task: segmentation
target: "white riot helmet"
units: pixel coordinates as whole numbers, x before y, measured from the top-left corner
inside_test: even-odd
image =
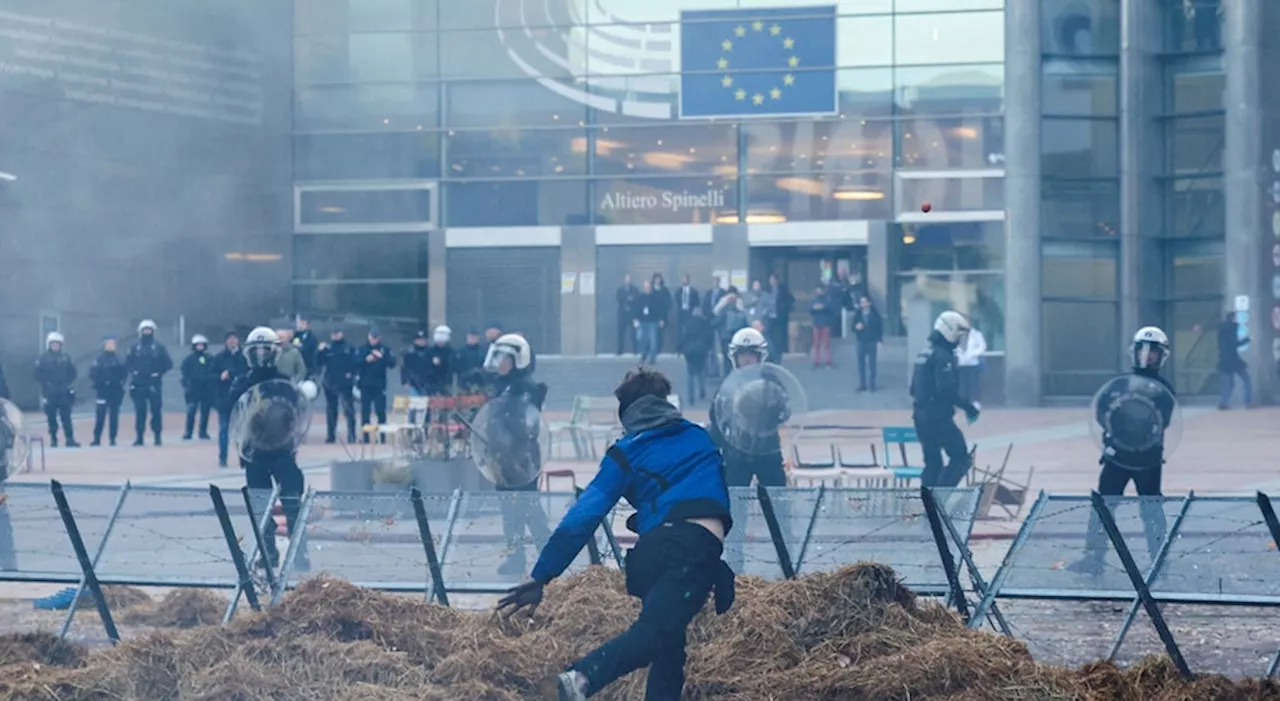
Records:
[[[46,348],[48,348],[52,343],[65,344],[64,336],[58,332],[50,332],[46,337]]]
[[[953,310],[949,310],[941,313],[936,319],[933,326],[934,331],[938,332],[948,343],[958,346],[962,344],[970,329],[970,324],[964,315]]]
[[[193,347],[199,345],[204,345],[207,347],[209,344],[209,340],[204,336],[200,334],[195,334],[191,339],[191,344]]]
[[[529,344],[526,339],[516,334],[505,334],[496,339],[489,348],[485,362],[485,369],[490,371],[497,372],[501,366],[503,358],[511,357],[513,370],[526,370],[531,365],[532,352]]]
[[[728,351],[728,359],[736,365],[736,359],[739,354],[745,352],[752,352],[757,354],[760,362],[764,362],[768,355],[768,344],[766,339],[760,331],[749,327],[738,330],[731,338]]]
[[[1170,349],[1168,335],[1161,329],[1154,326],[1147,326],[1138,330],[1133,337],[1132,346],[1133,366],[1138,369],[1160,369],[1165,363],[1168,357]]]
[[[446,325],[439,325],[434,329],[432,338],[434,343],[447,343],[451,341],[452,337],[452,331],[450,327]]]
[[[244,353],[250,368],[262,368],[274,366],[280,350],[280,342],[278,334],[272,329],[268,327],[257,327],[250,332],[244,344]]]
[[[144,319],[139,324],[137,328],[137,334],[142,335],[144,331],[149,330],[154,333],[157,329],[156,323],[150,319]]]

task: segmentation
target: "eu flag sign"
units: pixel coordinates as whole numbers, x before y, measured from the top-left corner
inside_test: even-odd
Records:
[[[836,10],[835,6],[756,9],[685,11],[681,13],[681,62],[680,117],[694,118],[834,114],[837,110],[836,65]]]

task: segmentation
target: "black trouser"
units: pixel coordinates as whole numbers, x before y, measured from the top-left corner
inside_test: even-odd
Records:
[[[305,488],[304,477],[293,456],[241,462],[245,472],[246,486],[251,490],[269,491],[278,485],[281,505],[286,521],[287,531],[291,539],[295,532],[300,508],[301,497]],[[265,554],[271,563],[279,563],[279,553],[275,542],[276,526],[274,519],[268,519],[266,528],[262,531]],[[306,560],[305,543],[300,543],[300,558]],[[263,514],[255,514],[254,518],[261,518]]]
[[[857,342],[856,347],[857,360],[859,379],[859,388],[875,391],[876,387],[877,365],[878,345],[874,343],[867,343]]]
[[[706,399],[706,385],[707,353],[702,353],[691,353],[685,354],[688,378],[688,387],[689,391],[687,405],[693,406],[697,398]]]
[[[768,455],[751,456],[729,451],[724,457],[725,478],[727,487],[749,487],[754,479],[759,486],[787,488],[787,479],[781,452]],[[732,502],[734,522],[740,525],[728,534],[725,559],[736,574],[744,574],[748,513],[740,513],[741,506]],[[771,501],[784,539],[789,538],[791,510],[789,502],[784,498]],[[765,535],[772,536],[766,530]]]
[[[186,400],[186,415],[184,437],[192,437],[197,413],[199,414],[199,437],[208,438],[208,427],[210,411],[213,407],[214,396],[212,392],[200,392],[187,395]]]
[[[131,393],[135,410],[135,426],[136,438],[138,442],[142,441],[147,425],[148,410],[150,412],[150,428],[157,438],[161,435],[163,429],[162,410],[162,392],[159,386],[136,387]]]
[[[1101,496],[1122,496],[1129,482],[1133,482],[1137,495],[1147,497],[1162,497],[1162,465],[1142,470],[1131,470],[1109,462],[1103,462],[1097,490]],[[1154,557],[1160,548],[1167,531],[1166,517],[1163,504],[1158,500],[1145,500],[1139,505],[1149,554]],[[1091,511],[1085,549],[1086,557],[1101,561],[1105,556],[1109,541],[1097,512]]]
[[[376,414],[377,424],[382,425],[386,423],[386,396],[385,389],[377,389],[361,388],[361,423],[363,427],[370,424],[371,415]],[[371,440],[367,433],[363,438],[363,442],[367,443]]]
[[[233,407],[225,404],[226,397],[216,407],[219,425],[218,446],[219,461],[220,465],[224,465],[227,461],[229,442],[229,431]]]
[[[513,549],[512,553],[522,557],[524,552],[523,544],[526,530],[533,536],[536,547],[542,547],[550,537],[551,533],[548,523],[548,517],[539,500],[534,498],[512,498],[502,499],[500,505],[502,517],[503,534],[508,547]],[[528,484],[508,487],[498,486],[496,491],[505,492],[538,492],[538,483],[536,479]]]
[[[921,485],[925,487],[957,487],[964,478],[970,468],[967,444],[963,434],[951,416],[933,418],[913,416],[913,421],[924,459],[924,468],[921,478]],[[942,454],[946,452],[949,462],[944,466]]]
[[[117,438],[119,423],[119,414],[123,398],[122,396],[110,397],[99,397],[96,402],[95,413],[95,420],[93,432],[93,442],[100,443],[105,422],[107,424],[109,441],[114,444]]]
[[[618,356],[626,353],[626,348],[627,340],[630,339],[632,352],[636,352],[636,343],[635,338],[634,319],[627,314],[621,312],[618,314],[616,347]]]
[[[348,388],[335,390],[326,388],[324,392],[326,404],[326,436],[328,441],[336,441],[336,433],[337,423],[340,407],[347,424],[347,443],[354,443],[356,439],[356,414],[352,390]]]
[[[678,701],[682,695],[686,657],[686,633],[688,625],[701,610],[721,575],[722,543],[701,525],[684,522],[664,524],[644,534],[626,557],[626,583],[628,593],[642,600],[642,609],[636,621],[629,629],[589,654],[571,667],[588,679],[587,694],[594,695],[610,683],[637,669],[649,666],[645,698],[649,701]]]
[[[74,430],[71,419],[72,398],[65,396],[53,398],[46,398],[44,405],[44,410],[52,443],[56,444],[59,420],[61,420],[62,429],[68,444],[74,442]]]

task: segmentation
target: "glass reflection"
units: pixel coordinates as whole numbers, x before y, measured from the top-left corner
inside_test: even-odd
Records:
[[[1201,52],[1216,52],[1222,49],[1221,38],[1223,10],[1220,0],[1180,0],[1171,4],[1165,11],[1167,20],[1166,47],[1169,52],[1176,53]]]
[[[892,123],[888,121],[849,120],[783,122],[746,125],[747,166],[750,173],[835,172],[889,171],[892,163]]]
[[[899,212],[915,212],[921,203],[928,202],[932,204],[932,211],[939,212],[979,211],[996,212],[1005,210],[1003,177],[902,178],[900,179]]]
[[[1004,162],[1003,143],[1003,120],[998,117],[925,117],[900,120],[901,140],[897,162],[902,167],[930,170],[945,169],[983,169],[1001,166]]]
[[[1041,30],[1043,51],[1047,54],[1073,56],[1105,56],[1116,55],[1119,50],[1120,21],[1119,14],[1120,0],[1040,0],[1042,4]]]
[[[909,114],[932,114],[982,111],[997,114],[1002,112],[1004,69],[1002,64],[897,68],[894,73],[894,92],[899,110]]]
[[[858,220],[882,220],[891,218],[888,173],[874,171],[848,173],[802,174],[779,176],[753,176],[748,178],[748,207],[754,218],[749,216],[748,223],[761,222],[761,218],[773,213],[781,221]]]
[[[313,86],[296,90],[294,124],[297,131],[326,130],[361,130],[365,131],[433,129],[436,125],[438,117],[438,101],[437,88],[434,84],[416,83],[415,84],[339,85]]]
[[[359,316],[380,321],[386,320],[410,322],[424,318],[427,311],[427,281],[419,283],[346,283],[294,284],[294,305],[299,312],[317,315]]]
[[[1005,347],[1005,315],[1004,274],[996,272],[972,273],[959,272],[942,274],[917,272],[898,278],[900,320],[902,328],[906,328],[910,301],[920,297],[930,303],[930,319],[948,309],[953,309],[969,317],[974,326],[983,332],[990,351],[1003,351]]]
[[[437,132],[416,132],[404,133],[301,135],[295,138],[294,167],[296,180],[384,179],[397,178],[437,178],[440,174]]]
[[[305,36],[295,39],[295,74],[299,84],[329,83],[402,82],[436,78],[437,72],[436,48],[431,40],[432,35],[421,34],[380,32]]]
[[[895,57],[897,65],[999,62],[1004,61],[1004,12],[981,12],[963,13],[947,12],[936,14],[898,14],[894,16],[894,41]]]
[[[1066,180],[1046,179],[1042,181],[1041,210],[1042,233],[1045,239],[1114,238],[1118,234],[1120,213],[1119,183],[1117,178],[1087,180]]]
[[[842,17],[837,20],[838,37],[842,39],[848,37],[858,39],[849,41],[837,41],[837,66],[844,67],[879,66],[888,66],[893,64],[893,17],[888,15],[861,17]]]
[[[579,130],[504,129],[488,131],[460,130],[447,132],[445,148],[449,158],[446,176],[452,178],[530,178],[542,176],[577,175],[586,173],[586,139]]]
[[[737,176],[738,126],[733,124],[701,125],[695,124],[661,128],[624,127],[608,126],[599,128],[595,140],[595,174],[603,176],[641,174],[684,174],[703,173],[729,177]]]
[[[580,225],[586,222],[586,182],[573,180],[494,181],[456,181],[443,183],[446,226],[551,226]]]
[[[994,270],[1004,268],[1005,234],[1003,222],[956,222],[941,224],[896,226],[896,239],[900,241],[899,266],[902,271]]]
[[[1118,126],[1114,119],[1091,119],[1047,118],[1042,120],[1042,132],[1041,147],[1043,172],[1054,177],[1069,178],[1110,177],[1119,175]]]
[[[566,127],[585,125],[586,107],[581,103],[562,95],[547,86],[532,80],[503,81],[453,82],[447,84],[448,108],[445,125],[449,127],[478,127],[509,128],[519,126]],[[568,88],[568,83],[554,83],[556,88]]]

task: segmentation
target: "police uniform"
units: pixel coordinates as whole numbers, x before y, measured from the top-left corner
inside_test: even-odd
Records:
[[[531,406],[541,411],[547,392],[546,385],[535,381],[530,370],[513,370],[508,375],[499,377],[493,400],[503,409],[489,414],[490,426],[481,427],[487,439],[504,444],[492,447],[503,456],[497,468],[515,477],[501,480],[495,488],[499,491],[522,492],[537,492],[542,458],[536,435],[529,435],[525,409]],[[524,574],[526,567],[524,537],[526,529],[540,546],[551,536],[548,517],[539,502],[513,499],[501,501],[503,533],[512,554],[497,568],[500,575]],[[524,480],[526,475],[534,475],[532,481]]]
[[[215,401],[219,374],[213,357],[208,353],[207,342],[194,344],[192,353],[185,358],[180,368],[181,378],[186,406],[186,415],[183,439],[188,440],[192,438],[197,416],[199,414],[199,438],[209,439],[208,429],[209,415]]]
[[[369,425],[371,419],[375,416],[379,425],[386,423],[387,390],[387,372],[396,366],[396,359],[390,348],[379,341],[366,343],[357,353],[357,384],[360,390],[361,416],[361,425]],[[371,438],[366,434],[363,438],[363,442],[368,443]],[[385,435],[381,438],[385,443]]]
[[[913,421],[925,463],[921,481],[924,487],[957,487],[970,468],[967,440],[954,420],[956,408],[963,410],[970,419],[976,419],[979,409],[960,395],[955,353],[956,343],[947,340],[936,328],[929,336],[930,348],[920,353],[915,364],[910,389],[913,400]],[[944,466],[942,454],[945,450],[950,462]]]
[[[325,348],[317,352],[317,364],[326,403],[326,443],[335,443],[337,423],[340,407],[347,424],[347,443],[356,442],[356,415],[353,391],[359,360],[355,355],[354,350],[344,338],[331,340]]]
[[[39,383],[43,399],[43,408],[47,419],[51,447],[58,446],[58,425],[60,419],[67,447],[78,447],[74,437],[74,430],[71,419],[71,410],[74,403],[74,384],[78,373],[69,355],[60,349],[56,351],[48,349],[38,358],[35,371],[35,379]]]
[[[96,394],[95,419],[92,446],[100,445],[105,423],[108,430],[109,445],[115,446],[118,434],[119,413],[124,397],[124,387],[127,376],[127,368],[117,352],[104,350],[95,358],[90,367],[90,379]]]
[[[213,373],[216,382],[214,392],[214,407],[217,413],[219,423],[218,444],[219,466],[227,467],[230,421],[233,407],[232,392],[236,380],[249,372],[247,361],[240,347],[232,348],[226,345],[213,359]]]
[[[165,346],[156,340],[152,334],[143,334],[138,343],[133,346],[126,357],[126,366],[131,376],[130,395],[135,405],[135,446],[142,446],[147,425],[148,413],[150,413],[150,427],[153,433],[155,445],[160,445],[163,426],[162,378],[164,374],[172,370],[173,364]]]

